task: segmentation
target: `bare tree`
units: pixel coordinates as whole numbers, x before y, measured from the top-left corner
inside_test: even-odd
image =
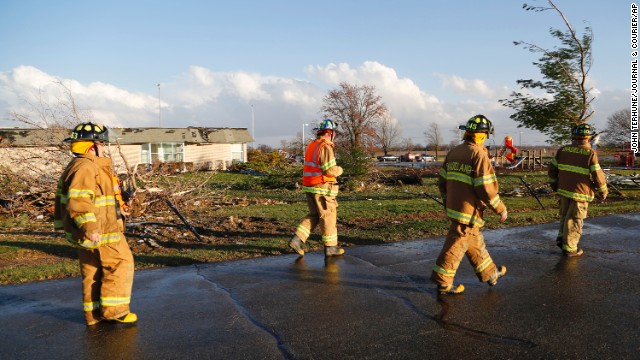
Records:
[[[631,110],[628,108],[617,111],[607,118],[607,126],[605,130],[606,135],[603,135],[604,141],[606,145],[614,147],[619,147],[630,141],[630,126]]]
[[[21,164],[19,171],[27,183],[33,185],[37,183],[41,186],[48,187],[54,186],[58,176],[71,158],[68,148],[62,141],[69,135],[68,129],[74,126],[82,119],[90,119],[91,113],[79,109],[69,88],[60,81],[54,82],[60,90],[60,96],[51,98],[51,94],[40,90],[29,99],[22,97],[24,112],[13,111],[9,113],[10,119],[25,128],[34,129],[39,129],[39,131],[31,133],[31,140],[34,146],[25,147],[18,151],[6,152],[10,163]]]
[[[400,146],[403,151],[410,152],[414,150],[415,146],[412,139],[409,137],[407,137],[402,139]]]
[[[55,91],[47,92],[40,90],[30,99],[22,98],[25,110],[10,112],[10,119],[31,131],[24,133],[29,135],[30,146],[23,147],[18,151],[10,147],[11,137],[8,133],[15,134],[15,128],[8,131],[0,131],[0,141],[4,137],[8,137],[7,145],[0,144],[0,156],[6,157],[9,163],[20,165],[11,168],[5,167],[0,167],[0,185],[3,178],[10,179],[19,179],[20,186],[29,189],[37,189],[41,192],[47,194],[55,192],[58,178],[72,157],[68,145],[62,141],[69,136],[69,130],[81,122],[93,121],[92,113],[88,110],[84,110],[79,108],[69,87],[59,80],[55,82],[59,91],[56,97]],[[109,151],[112,156],[120,154],[127,169],[128,183],[134,184],[133,192],[135,193],[135,178],[122,153],[120,146],[116,141],[115,149],[109,147]]]
[[[377,140],[377,143],[383,151],[385,156],[388,155],[388,151],[397,143],[400,135],[400,128],[397,119],[391,117],[388,111],[379,121],[377,126],[375,129],[375,136]]]
[[[342,82],[337,89],[330,90],[328,94],[324,97],[321,112],[326,116],[336,121],[339,125],[339,132],[346,133],[349,147],[352,151],[357,149],[361,151],[365,149],[367,144],[371,144],[371,139],[366,138],[375,132],[372,132],[374,126],[388,111],[381,98],[376,93],[375,87],[366,85],[360,86]]]
[[[439,126],[436,122],[430,122],[428,128],[424,133],[426,137],[428,146],[434,146],[436,159],[438,158],[438,152],[442,141],[442,137],[441,132]]]

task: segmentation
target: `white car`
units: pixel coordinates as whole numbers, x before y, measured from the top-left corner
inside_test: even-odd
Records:
[[[421,161],[426,162],[432,162],[436,161],[436,160],[435,156],[432,155],[422,154],[421,159]]]
[[[401,159],[397,156],[389,155],[387,156],[383,156],[379,157],[379,161],[384,162],[399,162],[400,160]]]

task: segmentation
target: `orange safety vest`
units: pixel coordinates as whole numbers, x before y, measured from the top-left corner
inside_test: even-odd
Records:
[[[115,198],[120,208],[120,214],[125,213],[128,211],[128,207],[123,198],[120,183],[121,185],[120,181],[117,176],[112,174],[112,180]]]
[[[307,146],[304,161],[303,174],[303,178],[302,180],[303,186],[312,186],[325,183],[336,183],[337,179],[335,177],[323,175],[322,165],[319,158],[320,150],[324,147],[329,145],[322,139],[316,139]]]

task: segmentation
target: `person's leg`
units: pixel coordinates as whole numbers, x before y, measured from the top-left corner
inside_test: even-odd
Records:
[[[564,254],[568,256],[577,256],[581,255],[583,251],[578,246],[581,238],[584,219],[587,216],[588,202],[578,202],[570,200],[570,204],[568,208],[566,219],[566,229],[567,233],[566,237],[566,241],[563,245]]]
[[[310,193],[306,193],[307,204],[309,211],[307,215],[303,218],[297,227],[294,236],[289,242],[289,246],[300,255],[304,255],[303,245],[309,237],[314,228],[316,227],[319,221],[319,215],[316,198],[315,200],[316,195]]]
[[[123,234],[121,234],[121,238],[118,242],[103,245],[99,248],[103,272],[100,301],[102,314],[105,319],[115,320],[123,317],[130,313],[130,304],[134,273],[134,262],[132,253]]]
[[[102,320],[102,316],[100,312],[100,292],[102,281],[102,270],[98,250],[78,249],[78,256],[80,265],[82,280],[82,287],[83,309],[87,325],[94,325]]]
[[[303,218],[296,229],[295,233],[304,243],[307,240],[314,228],[318,225],[319,219],[319,213],[317,197],[319,196],[311,193],[306,193],[307,204],[309,211],[307,215]]]
[[[467,229],[467,235],[469,247],[466,254],[473,267],[478,278],[482,282],[487,282],[490,286],[494,286],[497,282],[498,279],[506,274],[506,266],[496,266],[491,257],[486,247],[486,244],[482,233],[478,227]]]
[[[337,211],[338,203],[335,196],[323,195],[319,195],[317,199],[318,200],[319,218],[319,225],[322,235],[322,239],[326,256],[344,255],[344,250],[338,247],[337,216]]]
[[[433,268],[431,276],[431,280],[438,285],[438,290],[442,293],[458,293],[464,291],[464,286],[460,285],[454,286],[454,278],[462,258],[467,250],[467,245],[465,229],[468,226],[452,221],[440,253]]]
[[[560,222],[559,227],[559,231],[557,236],[556,243],[559,248],[563,249],[564,244],[566,243],[567,229],[567,223],[566,225],[567,218],[567,214],[570,203],[570,200],[564,197],[560,196],[558,200],[559,208],[559,220]]]

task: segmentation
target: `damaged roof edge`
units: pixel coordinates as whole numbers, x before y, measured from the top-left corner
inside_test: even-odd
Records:
[[[163,128],[147,127],[141,128],[129,127],[127,128],[110,128],[119,134],[118,141],[122,144],[167,143],[172,142],[176,143],[209,144],[238,143],[248,143],[254,141],[246,128],[221,128],[199,127],[173,128]],[[37,129],[13,128],[11,129],[0,129],[0,144],[16,146],[59,145],[61,140],[68,136],[70,129]]]

